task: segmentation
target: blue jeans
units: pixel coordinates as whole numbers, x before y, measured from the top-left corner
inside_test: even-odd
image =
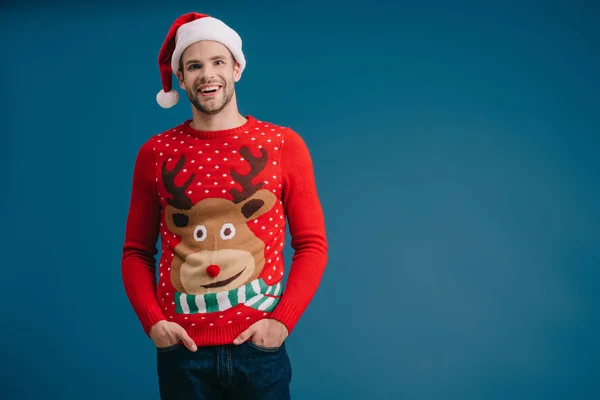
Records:
[[[157,348],[157,367],[160,396],[162,400],[218,400],[222,399],[251,400],[283,400],[290,399],[290,385],[292,377],[292,370],[284,341],[280,348],[263,348],[249,340],[240,345],[230,345],[198,347],[197,352],[191,352],[181,343],[165,348]]]

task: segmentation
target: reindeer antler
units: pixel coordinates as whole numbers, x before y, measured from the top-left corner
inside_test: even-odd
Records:
[[[251,168],[249,173],[245,175],[241,175],[232,169],[231,174],[234,180],[242,186],[242,190],[232,189],[230,190],[234,203],[239,203],[250,197],[262,187],[264,183],[260,182],[256,184],[252,184],[252,179],[258,175],[265,167],[268,159],[266,150],[264,148],[260,148],[261,154],[260,158],[253,155],[248,147],[242,147],[239,152],[249,164]]]
[[[166,166],[166,162],[163,163],[162,168],[162,176],[164,185],[167,191],[173,198],[167,200],[169,204],[179,209],[188,210],[192,208],[193,204],[190,198],[186,194],[187,187],[189,186],[194,178],[194,174],[193,173],[187,181],[181,186],[177,186],[175,183],[175,177],[182,169],[185,163],[185,156],[182,155],[173,169],[169,171]]]

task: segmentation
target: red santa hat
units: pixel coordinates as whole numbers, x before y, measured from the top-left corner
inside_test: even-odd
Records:
[[[241,69],[240,73],[244,70],[246,63],[242,48],[242,40],[237,33],[223,22],[206,14],[192,12],[179,17],[174,21],[160,50],[158,61],[161,75],[162,87],[156,97],[158,104],[164,108],[173,107],[179,101],[179,94],[172,86],[172,76],[178,72],[180,58],[185,49],[192,44],[202,40],[208,40],[220,42],[230,50]]]

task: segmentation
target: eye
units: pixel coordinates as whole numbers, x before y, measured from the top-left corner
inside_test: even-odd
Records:
[[[207,235],[207,230],[205,226],[201,225],[200,225],[196,227],[194,231],[194,239],[197,241],[203,241],[206,239]]]
[[[193,68],[200,67],[200,65],[198,64],[191,64],[188,68],[188,70],[195,69]]]
[[[222,226],[220,234],[222,239],[224,240],[228,240],[233,238],[235,234],[235,227],[232,223],[227,223]]]

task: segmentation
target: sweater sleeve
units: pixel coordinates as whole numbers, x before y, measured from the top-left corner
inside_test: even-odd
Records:
[[[128,214],[126,223],[124,244],[122,250],[122,279],[126,293],[135,313],[139,319],[146,334],[148,334],[152,326],[159,321],[165,318],[159,305],[156,293],[156,267],[157,241],[159,233],[160,215],[160,205],[155,184],[155,163],[152,145],[149,140],[140,149],[134,164],[132,187]]]
[[[295,131],[288,130],[282,146],[280,163],[282,168],[283,190],[282,199],[287,217],[291,239],[291,246],[294,251],[285,290],[279,303],[270,317],[284,323],[290,334],[315,294],[326,266],[328,255],[328,246],[326,236],[323,210],[317,192],[312,160],[305,142]]]

